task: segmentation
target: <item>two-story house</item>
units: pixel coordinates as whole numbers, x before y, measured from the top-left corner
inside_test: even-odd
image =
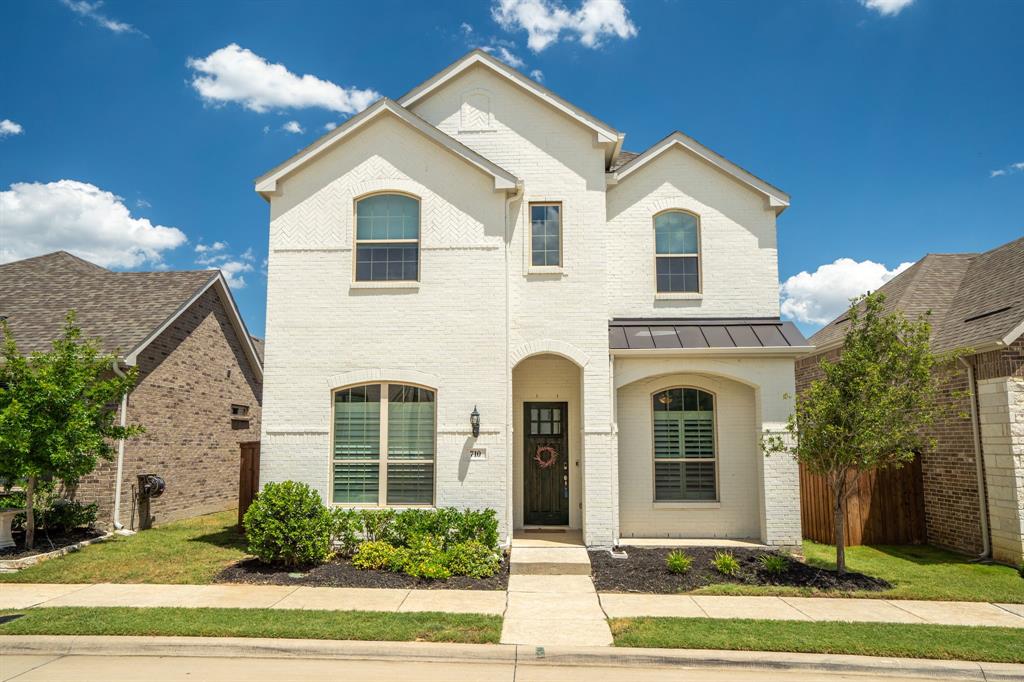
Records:
[[[673,133],[639,155],[622,151],[623,134],[482,51],[473,51],[400,98],[378,101],[257,180],[255,188],[271,205],[261,473],[263,481],[293,479],[314,485],[331,504],[346,506],[453,506],[496,509],[506,539],[517,529],[546,526],[580,529],[588,546],[606,546],[639,537],[754,538],[775,546],[800,543],[798,471],[792,458],[762,456],[761,433],[780,431],[792,409],[795,357],[810,350],[795,327],[779,320],[776,218],[789,204],[789,196],[681,133]]]

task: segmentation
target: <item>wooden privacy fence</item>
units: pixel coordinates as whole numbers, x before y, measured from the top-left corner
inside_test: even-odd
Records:
[[[239,495],[238,508],[238,525],[242,525],[243,517],[259,490],[260,446],[260,441],[240,443],[241,456],[240,461]]]
[[[876,544],[922,544],[926,539],[922,475],[920,456],[900,469],[883,469],[861,474],[856,484],[856,490],[847,500],[845,506],[845,541],[847,545]],[[800,465],[800,487],[802,530],[804,538],[827,544],[834,544],[834,518],[832,494],[825,479],[808,472]]]

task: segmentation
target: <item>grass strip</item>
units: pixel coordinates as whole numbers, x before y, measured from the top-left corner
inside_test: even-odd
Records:
[[[610,620],[615,646],[626,647],[706,649],[842,654],[1017,663],[1024,663],[1024,629],[997,627],[982,627],[916,624],[774,621],[770,620],[686,618],[626,618]]]
[[[428,612],[417,613],[209,608],[55,607],[0,611],[0,635],[111,635],[286,638],[306,639],[499,643],[502,624],[501,616]]]

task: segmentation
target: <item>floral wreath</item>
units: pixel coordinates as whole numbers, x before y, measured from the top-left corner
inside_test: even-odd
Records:
[[[550,446],[539,446],[533,458],[541,469],[547,469],[554,465],[559,455],[555,448]]]

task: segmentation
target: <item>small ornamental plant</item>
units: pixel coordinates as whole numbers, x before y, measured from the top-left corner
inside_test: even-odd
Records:
[[[323,502],[319,494],[306,484],[293,481],[285,481],[278,483],[268,483],[249,507],[243,519],[248,545],[248,551],[264,563],[291,567],[320,564],[331,558],[331,540],[335,525],[332,515]]]
[[[740,565],[736,558],[729,552],[716,552],[712,564],[718,572],[726,576],[734,577],[740,572]]]
[[[668,570],[675,574],[684,574],[688,572],[692,565],[692,559],[682,550],[673,550],[667,557],[666,562]]]
[[[778,576],[786,572],[789,567],[789,561],[787,557],[777,554],[761,554],[756,558],[762,569],[768,574],[774,576]]]

